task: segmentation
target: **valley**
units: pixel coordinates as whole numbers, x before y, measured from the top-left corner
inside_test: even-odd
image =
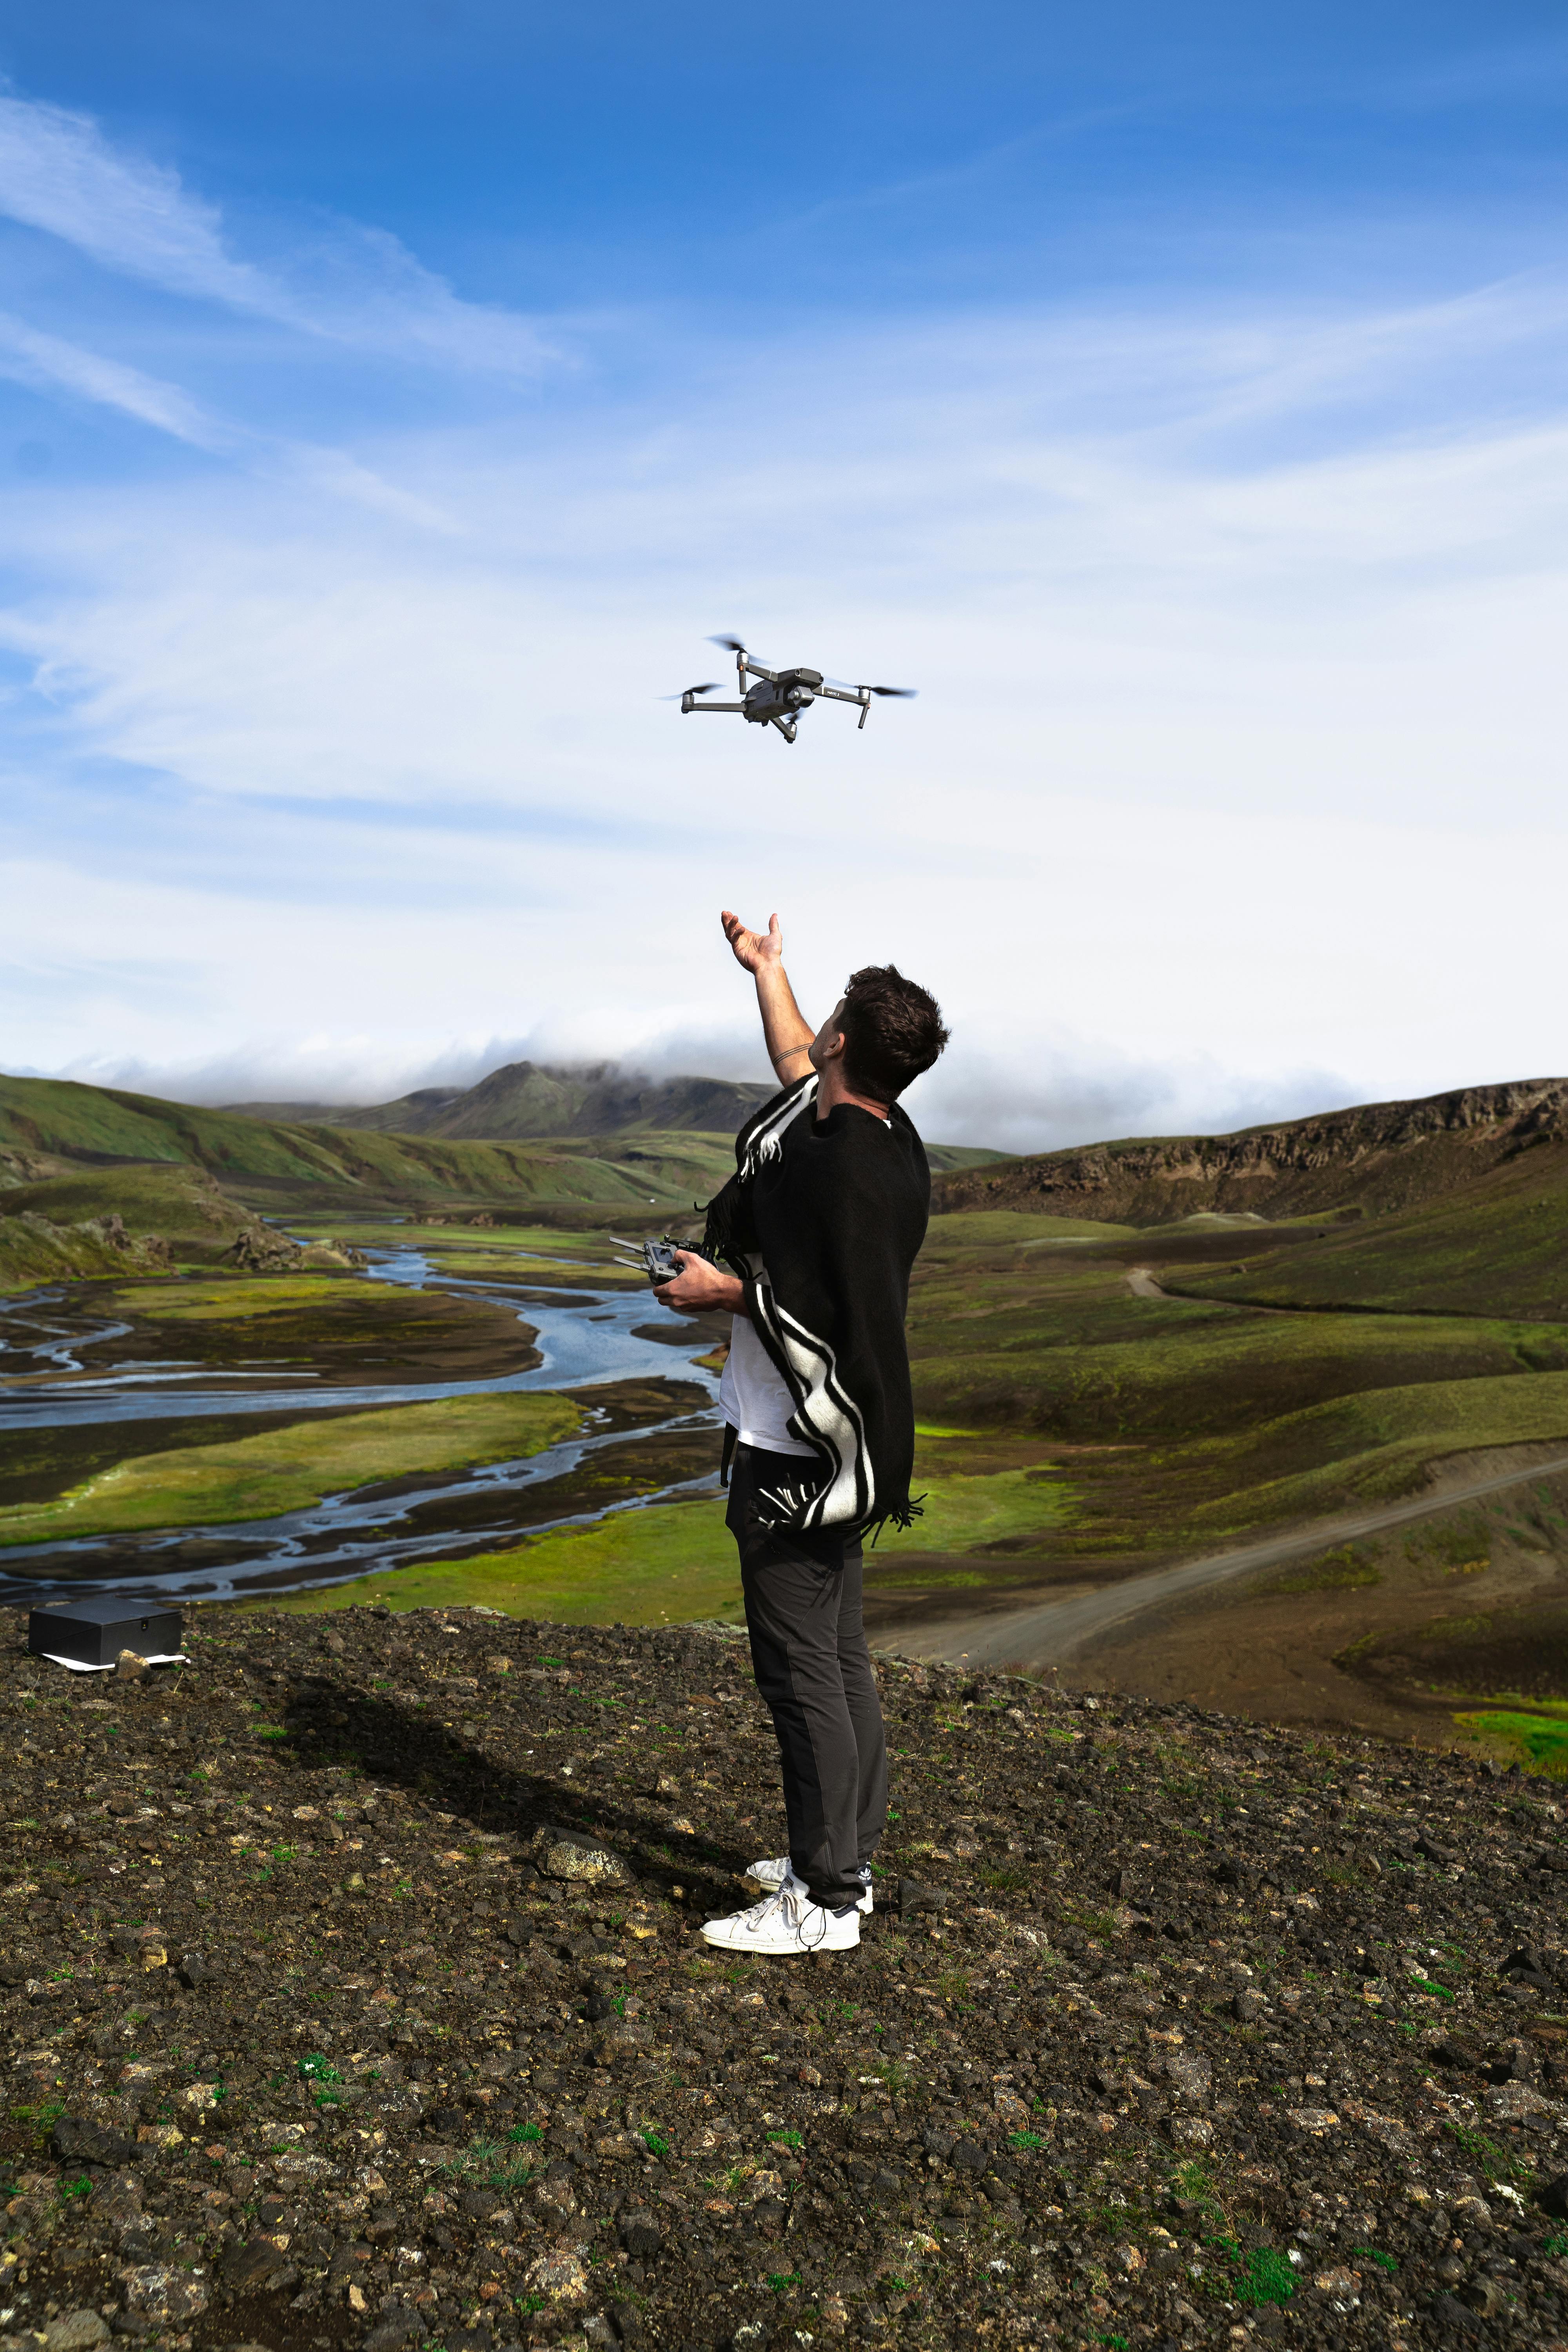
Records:
[[[910,1302],[921,1516],[867,1551],[868,1619],[884,1646],[1307,1723],[1329,1723],[1568,1766],[1568,1086],[1550,1080],[1360,1110],[1233,1138],[1141,1141],[1024,1160],[949,1150]],[[738,1592],[716,1480],[722,1331],[666,1315],[616,1255],[612,1232],[685,1231],[731,1161],[728,1133],[637,1122],[715,1099],[694,1079],[679,1097],[626,1087],[609,1134],[505,1139],[271,1118],[265,1105],[216,1113],[47,1081],[0,1081],[0,1580],[12,1598],[97,1578],[299,1608],[468,1601],[559,1622],[738,1620]],[[560,1106],[521,1065],[507,1078],[514,1124]],[[430,1112],[462,1126],[482,1087]]]

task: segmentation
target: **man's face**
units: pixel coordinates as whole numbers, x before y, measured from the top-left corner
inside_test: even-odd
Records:
[[[842,1053],[843,1042],[842,1017],[845,1000],[841,997],[817,1033],[807,1051],[811,1066],[821,1075],[828,1060]]]

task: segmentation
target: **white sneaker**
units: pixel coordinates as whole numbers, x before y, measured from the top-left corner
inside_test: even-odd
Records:
[[[859,1941],[860,1916],[858,1907],[850,1906],[840,1915],[812,1903],[808,1894],[792,1875],[778,1891],[749,1909],[730,1916],[706,1922],[700,1932],[707,1942],[722,1948],[787,1958],[856,1948]]]
[[[794,1877],[791,1857],[785,1856],[758,1860],[742,1875],[774,1893]],[[864,1891],[858,1900],[858,1908],[863,1916],[871,1916],[873,1909],[873,1884],[869,1865],[861,1865],[857,1874],[862,1883]]]

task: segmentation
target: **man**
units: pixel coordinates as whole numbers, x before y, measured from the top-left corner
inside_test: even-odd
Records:
[[[948,1036],[934,998],[889,966],[860,970],[816,1035],[800,1013],[784,968],[778,917],[759,935],[726,910],[722,926],[738,961],[754,976],[767,1050],[782,1087],[737,1137],[737,1173],[710,1206],[703,1255],[678,1253],[680,1273],[657,1295],[674,1309],[730,1309],[733,1333],[721,1392],[733,1470],[726,1523],[737,1540],[754,1672],[779,1738],[790,1854],[756,1864],[750,1874],[772,1892],[750,1910],[706,1924],[704,1937],[722,1948],[779,1956],[853,1947],[872,1904],[870,1861],[885,1825],[887,1768],[882,1720],[862,1622],[862,1534],[887,1519],[910,1524],[914,1418],[904,1328],[910,1271],[927,1228],[931,1179],[921,1139],[896,1098],[940,1055]]]

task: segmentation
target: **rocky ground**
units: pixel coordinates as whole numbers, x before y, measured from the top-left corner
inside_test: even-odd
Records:
[[[745,1898],[738,1872],[781,1843],[770,1731],[732,1635],[540,1627],[472,1611],[276,1617],[211,1611],[188,1621],[188,1666],[106,1681],[28,1660],[19,1616],[0,1622],[5,1810],[5,2233],[0,2345],[77,2352],[112,2333],[177,2347],[612,2346],[976,2345],[1561,2345],[1568,2294],[1568,1967],[1559,1923],[1567,1850],[1552,1788],[1428,1754],[882,1661],[897,1809],[862,1948],[792,1965],[710,1957],[696,1926]]]

